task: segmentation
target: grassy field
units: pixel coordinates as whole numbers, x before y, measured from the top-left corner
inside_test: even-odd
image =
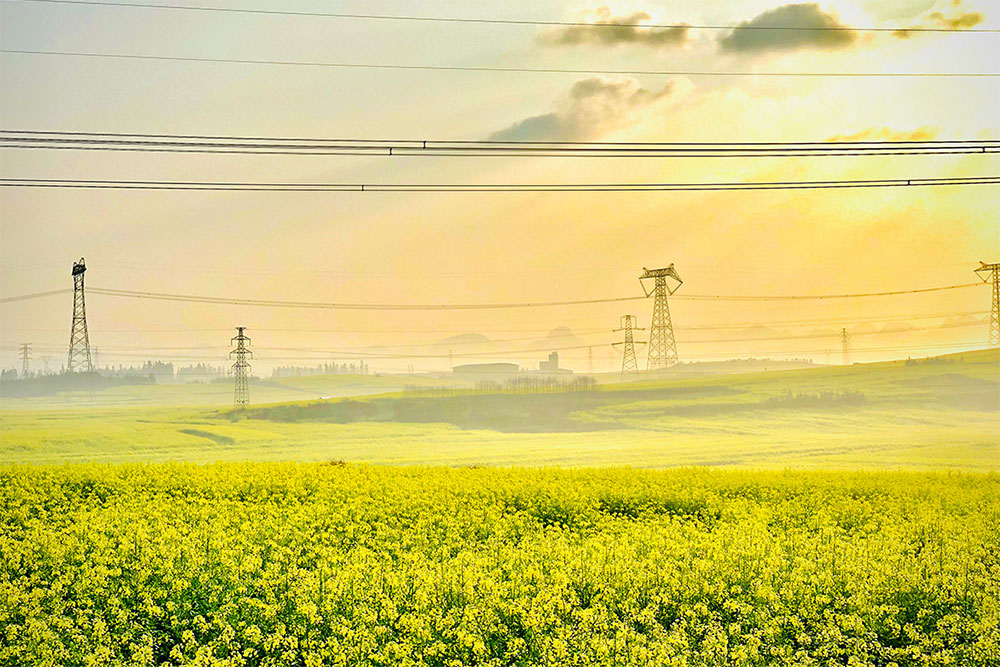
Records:
[[[10,410],[46,408],[87,408],[137,406],[166,407],[220,405],[231,405],[233,394],[232,381],[222,382],[165,383],[145,385],[124,385],[91,393],[83,392],[62,393],[35,398],[18,398],[0,397],[0,409]],[[332,397],[357,396],[399,391],[409,386],[430,388],[439,387],[462,386],[463,382],[449,378],[437,378],[422,376],[388,375],[337,375],[304,376],[268,379],[254,379],[251,384],[255,402],[263,403]]]
[[[252,409],[234,413],[224,384],[117,388],[96,397],[2,402],[0,424],[0,665],[197,665],[222,667],[298,665],[675,665],[679,667],[730,665],[1000,666],[1000,476],[1000,352],[985,351],[928,360],[604,385],[599,390],[531,395],[470,393],[433,384],[424,392],[399,392],[399,379],[296,378],[287,385],[255,385]],[[342,398],[315,401],[317,390]]]
[[[774,665],[987,666],[1000,664],[1000,476],[961,473],[876,473],[415,468],[309,464],[156,465],[0,467],[0,665],[386,665],[673,665],[689,667]]]
[[[909,364],[903,362],[608,385],[595,392],[530,396],[463,396],[432,398],[392,393],[347,400],[294,402],[253,407],[248,417],[233,415],[226,406],[157,404],[37,405],[23,401],[5,401],[0,412],[0,463],[269,460],[342,461],[405,464],[479,465],[619,465],[657,467],[699,465],[785,468],[883,468],[1000,470],[1000,357],[996,351],[982,351]],[[144,391],[162,390],[181,403],[183,386],[132,388]],[[359,404],[367,405],[369,421],[353,421]],[[190,385],[221,392],[225,386]],[[254,388],[255,400],[268,396]],[[321,378],[301,378],[312,383],[323,383]]]

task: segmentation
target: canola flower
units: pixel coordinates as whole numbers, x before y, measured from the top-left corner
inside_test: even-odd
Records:
[[[291,464],[157,465],[0,467],[0,665],[405,666],[523,665],[814,666],[1000,665],[1000,475],[888,473],[406,468]]]

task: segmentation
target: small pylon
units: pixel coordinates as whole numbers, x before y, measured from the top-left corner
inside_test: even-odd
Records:
[[[249,376],[251,367],[248,359],[252,358],[252,353],[248,348],[252,340],[244,334],[245,327],[237,327],[237,336],[232,338],[231,342],[237,346],[230,353],[230,359],[235,358],[235,362],[232,366],[234,381],[234,404],[237,409],[241,409],[247,407],[249,403]]]
[[[842,334],[841,338],[842,346],[842,363],[845,367],[851,364],[851,347],[850,336],[846,330],[846,328],[842,328]]]
[[[633,337],[633,331],[643,329],[635,326],[636,322],[635,316],[631,315],[625,315],[620,318],[620,327],[614,330],[615,332],[624,331],[624,340],[621,342],[616,342],[612,345],[623,345],[623,357],[622,364],[621,379],[625,380],[626,374],[633,373],[638,379],[639,375],[639,371],[635,353],[635,343],[644,343],[647,341],[635,341]]]
[[[984,282],[988,282],[992,279],[992,303],[990,325],[988,339],[988,346],[992,348],[1000,348],[1000,263],[996,263],[988,264],[981,261],[981,266],[974,270]]]
[[[31,343],[22,343],[20,346],[20,351],[22,362],[22,378],[27,378],[30,371],[29,364],[31,349]]]
[[[650,332],[650,340],[647,357],[647,371],[656,371],[668,368],[678,362],[678,355],[667,297],[671,295],[684,283],[671,263],[668,267],[656,269],[648,269],[644,267],[644,272],[639,279],[646,297],[654,296],[654,301]],[[654,279],[653,289],[647,291],[644,283],[646,279]],[[677,283],[671,288],[667,282],[668,278]]]

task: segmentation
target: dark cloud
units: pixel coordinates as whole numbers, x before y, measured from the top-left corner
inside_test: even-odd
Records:
[[[600,77],[593,77],[581,80],[574,84],[568,95],[554,112],[526,118],[492,134],[488,139],[496,141],[576,141],[593,137],[623,124],[631,113],[669,96],[676,90],[677,82],[671,81],[659,91],[652,91],[642,88],[636,80],[630,78],[612,79]]]
[[[682,45],[689,39],[689,29],[685,26],[662,28],[641,28],[636,25],[649,22],[653,19],[648,13],[640,11],[629,15],[617,17],[613,16],[609,7],[601,7],[591,12],[586,12],[580,22],[612,24],[616,27],[565,26],[542,34],[538,39],[544,43],[558,45],[596,44],[613,46],[620,44],[639,44],[659,48],[672,47]]]
[[[802,3],[781,6],[761,14],[749,21],[744,22],[719,41],[723,51],[738,52],[759,52],[807,49],[836,49],[848,47],[858,39],[858,33],[839,22],[835,15],[824,12],[817,3]],[[811,30],[776,29],[788,26]]]
[[[957,31],[973,28],[984,20],[984,16],[981,12],[967,11],[961,11],[956,11],[949,14],[942,11],[933,11],[926,15],[926,20],[930,23],[931,27]],[[919,33],[912,32],[913,29],[928,27],[924,25],[915,25],[908,29],[904,28],[893,32],[894,36],[901,39],[907,39]],[[953,0],[949,3],[956,8],[961,5],[961,0]]]
[[[926,126],[910,131],[899,131],[883,126],[869,128],[850,135],[837,135],[827,138],[827,142],[887,141],[925,141],[932,140],[940,134],[938,128]]]

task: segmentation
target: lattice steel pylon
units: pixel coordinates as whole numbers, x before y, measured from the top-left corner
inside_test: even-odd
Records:
[[[990,325],[988,340],[989,347],[994,348],[1000,348],[1000,263],[996,263],[988,264],[981,261],[981,266],[974,270],[984,282],[988,282],[992,279],[992,303]]]
[[[74,301],[72,327],[68,355],[67,372],[92,372],[93,369],[85,307],[84,278],[86,267],[83,257],[78,262],[74,263],[72,273],[74,280]]]
[[[846,328],[842,328],[842,334],[841,338],[842,346],[842,365],[846,366],[851,364],[851,347],[850,336],[846,330]]]
[[[644,267],[644,272],[639,279],[646,297],[654,296],[653,312],[650,329],[650,338],[647,359],[647,371],[655,371],[667,368],[677,363],[678,356],[668,303],[668,297],[677,291],[683,282],[676,271],[672,263],[668,267],[656,269],[648,269]],[[646,290],[645,279],[654,279],[654,284],[652,290]],[[672,288],[668,283],[668,278],[677,282]]]
[[[633,335],[633,331],[643,329],[635,326],[636,322],[635,316],[631,315],[625,315],[620,318],[620,327],[612,331],[615,332],[624,331],[624,341],[612,343],[614,346],[623,345],[623,358],[622,365],[621,378],[623,381],[628,373],[634,373],[638,379],[639,371],[635,353],[635,343],[645,343],[645,341],[635,341]]]
[[[234,381],[234,404],[236,408],[245,408],[249,403],[249,376],[251,367],[248,359],[252,358],[252,353],[248,348],[252,340],[244,334],[245,327],[237,327],[237,336],[231,339],[231,343],[235,344],[236,348],[230,352],[230,359],[236,358],[232,366]]]
[[[31,343],[22,343],[20,346],[20,353],[22,360],[22,378],[27,378],[30,371],[29,363],[31,350]]]

